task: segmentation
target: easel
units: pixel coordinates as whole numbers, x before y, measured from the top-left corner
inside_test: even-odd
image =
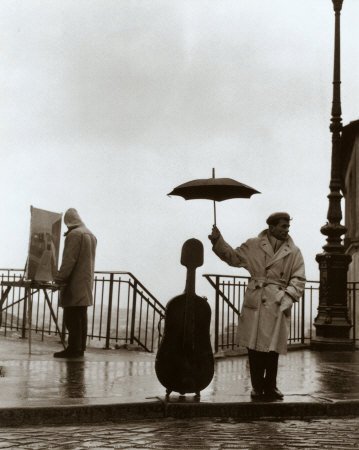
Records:
[[[0,301],[0,313],[5,310],[26,299],[27,299],[28,311],[29,340],[29,354],[31,354],[31,338],[32,316],[32,296],[39,291],[42,290],[49,308],[53,320],[56,326],[57,331],[59,334],[62,344],[65,350],[66,345],[59,327],[58,324],[57,318],[52,307],[50,299],[47,290],[54,291],[59,290],[62,286],[57,284],[53,284],[21,279],[17,281],[2,281],[1,286],[7,287],[2,291]],[[3,305],[9,295],[11,288],[16,288],[14,287],[25,288],[25,296],[18,300],[3,308]]]

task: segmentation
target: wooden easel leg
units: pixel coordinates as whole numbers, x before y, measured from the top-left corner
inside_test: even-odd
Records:
[[[2,309],[2,307],[7,298],[11,288],[11,286],[7,286],[5,290],[3,290],[1,294],[0,305],[0,312]]]
[[[44,294],[46,299],[46,301],[49,307],[51,315],[54,321],[57,331],[59,334],[63,346],[65,350],[66,349],[66,345],[64,339],[63,340],[63,335],[60,330],[58,324],[57,318],[52,307],[51,302],[47,293],[46,289],[43,289]]]
[[[1,294],[0,305],[0,327],[2,324],[2,309],[3,305],[7,298],[11,288],[11,286],[7,286],[5,290],[3,290]]]

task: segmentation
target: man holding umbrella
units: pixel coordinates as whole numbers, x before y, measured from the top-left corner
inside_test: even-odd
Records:
[[[249,271],[251,276],[246,291],[238,327],[239,345],[248,348],[248,354],[252,387],[251,395],[252,399],[259,399],[264,396],[269,399],[283,399],[283,394],[278,390],[276,381],[277,375],[279,354],[286,354],[291,310],[293,303],[299,300],[303,293],[305,284],[305,272],[302,254],[289,235],[290,217],[286,212],[278,212],[270,215],[266,221],[268,228],[261,232],[257,237],[249,239],[239,247],[234,249],[224,240],[218,228],[214,225],[209,238],[213,245],[213,250],[217,256],[230,265],[236,267],[242,267]]]

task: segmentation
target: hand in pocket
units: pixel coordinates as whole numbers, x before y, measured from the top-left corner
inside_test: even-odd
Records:
[[[280,308],[279,308],[287,317],[290,316],[291,310],[293,304],[293,300],[286,294],[285,294],[281,302]]]

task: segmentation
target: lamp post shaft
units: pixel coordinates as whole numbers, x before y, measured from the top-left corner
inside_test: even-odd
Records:
[[[342,197],[341,190],[342,186],[341,173],[341,133],[342,127],[340,85],[340,16],[343,0],[332,0],[335,14],[334,66],[333,77],[333,97],[330,130],[332,134],[332,145],[331,172],[329,188],[330,192],[328,196],[329,204],[327,216],[328,222],[321,229],[321,233],[327,236],[327,243],[323,246],[324,252],[316,256],[320,272],[319,303],[317,316],[313,322],[316,329],[316,335],[310,343],[313,348],[323,350],[327,349],[334,350],[344,349],[350,351],[353,347],[353,342],[349,337],[351,325],[348,315],[347,294],[347,276],[348,268],[351,258],[345,251],[341,236],[346,233],[346,227],[340,223],[342,219],[341,201]]]

